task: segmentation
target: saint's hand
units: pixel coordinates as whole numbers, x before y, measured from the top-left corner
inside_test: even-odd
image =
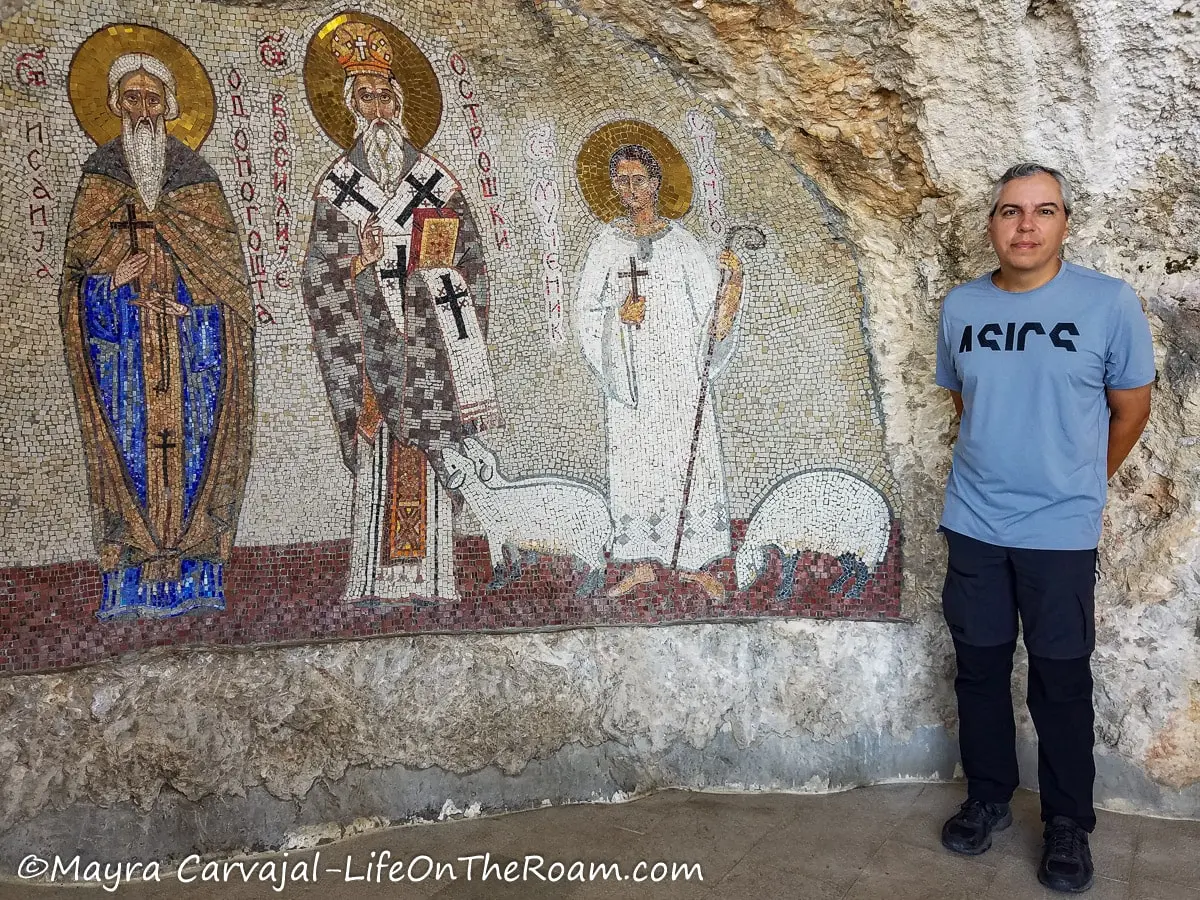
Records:
[[[645,318],[646,306],[646,299],[642,295],[635,298],[630,294],[626,298],[619,310],[620,320],[623,324],[634,325],[640,327]]]
[[[373,215],[357,230],[360,243],[360,251],[359,258],[361,267],[365,268],[378,262],[383,256],[384,251],[382,227],[377,224],[377,219]]]
[[[743,283],[743,277],[740,260],[731,250],[723,250],[719,256],[718,261],[722,274],[729,272],[728,279],[722,278],[723,287],[718,297],[715,324],[717,340],[722,340],[731,332],[740,309]]]
[[[149,264],[150,258],[146,252],[136,252],[128,255],[117,265],[112,277],[112,287],[118,288],[139,277]]]
[[[149,262],[147,270],[143,274],[143,282],[147,281],[152,289],[162,292],[173,294],[175,287],[175,272],[165,248],[158,240],[153,240],[148,252]]]
[[[180,319],[190,313],[189,307],[176,301],[167,293],[152,289],[137,299],[132,301],[132,305],[147,310],[152,313],[170,315]]]
[[[732,277],[740,277],[742,273],[742,263],[738,256],[730,250],[726,249],[721,251],[718,257],[718,264],[721,268],[729,271]]]

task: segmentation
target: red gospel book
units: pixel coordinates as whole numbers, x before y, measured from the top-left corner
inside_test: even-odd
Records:
[[[413,226],[409,264],[410,272],[418,268],[450,267],[454,265],[454,255],[459,229],[459,217],[452,209],[418,208],[413,212]]]

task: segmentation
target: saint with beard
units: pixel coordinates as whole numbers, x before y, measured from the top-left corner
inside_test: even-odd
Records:
[[[414,596],[456,599],[451,499],[439,481],[441,450],[498,423],[499,415],[484,336],[488,287],[479,232],[455,177],[442,163],[412,145],[402,123],[403,93],[391,70],[392,51],[387,36],[367,22],[348,21],[335,28],[329,47],[345,74],[343,97],[357,124],[354,143],[323,175],[319,184],[302,288],[345,464],[354,475],[351,563],[346,599],[401,599]]]
[[[224,609],[223,569],[230,556],[250,459],[253,422],[252,300],[237,229],[215,172],[195,151],[167,133],[166,123],[180,116],[174,77],[166,65],[154,56],[134,53],[117,57],[108,72],[108,110],[122,121],[120,135],[97,149],[85,163],[68,231],[60,305],[67,353],[80,417],[103,583],[100,618],[128,615],[162,617],[205,608]]]

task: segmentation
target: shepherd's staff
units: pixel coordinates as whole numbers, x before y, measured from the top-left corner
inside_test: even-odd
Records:
[[[707,333],[707,344],[701,373],[699,397],[694,422],[693,433],[684,483],[684,487],[671,564],[671,572],[677,571],[685,524],[686,514],[693,482],[695,465],[699,444],[702,422],[709,383],[711,363],[716,345],[717,319],[721,301],[731,276],[730,271],[725,268],[718,290]],[[732,251],[735,237],[740,233],[746,233],[745,248],[751,250],[761,250],[766,244],[765,234],[755,225],[733,225],[728,228],[724,250]]]

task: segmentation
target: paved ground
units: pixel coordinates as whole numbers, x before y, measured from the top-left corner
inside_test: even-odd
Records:
[[[1035,876],[1041,833],[1036,795],[1022,792],[1014,802],[1015,822],[984,856],[971,859],[953,855],[939,846],[940,824],[964,797],[962,785],[910,785],[875,786],[834,795],[718,794],[668,791],[622,805],[560,807],[498,817],[388,830],[321,847],[316,883],[289,883],[276,892],[269,882],[244,884],[235,870],[224,884],[201,885],[199,865],[183,874],[198,876],[195,885],[180,885],[172,868],[163,868],[159,885],[129,884],[111,892],[0,883],[0,900],[95,900],[112,895],[131,900],[190,898],[197,900],[365,900],[379,898],[570,900],[675,900],[684,898],[738,900],[998,900],[1061,897],[1040,887]],[[1092,842],[1098,876],[1090,900],[1200,900],[1200,824],[1103,813]],[[501,866],[515,859],[520,870],[528,853],[545,857],[543,873],[549,875],[552,861],[616,862],[631,877],[638,862],[699,863],[704,882],[589,883],[518,881],[507,885],[493,874],[481,882],[479,861],[473,863],[473,881],[466,880],[466,864],[457,858],[488,853]],[[405,862],[419,855],[455,864],[458,881],[428,879],[416,885],[344,881],[348,856],[351,877],[363,875],[384,850]],[[311,852],[243,859],[244,866],[284,863],[291,869],[314,860]]]

